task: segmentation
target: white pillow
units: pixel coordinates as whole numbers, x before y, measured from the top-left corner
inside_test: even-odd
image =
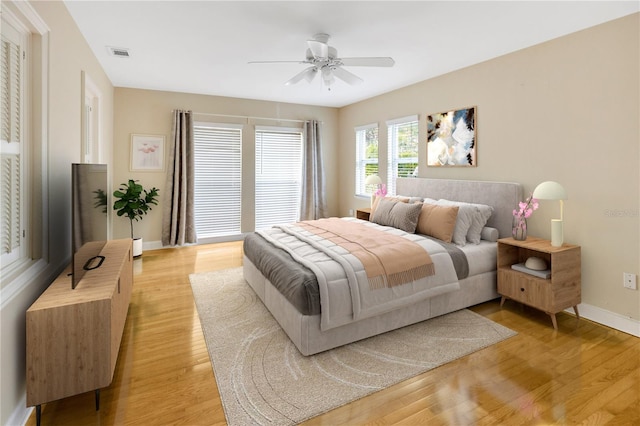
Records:
[[[457,239],[455,230],[453,240],[455,244],[462,246],[468,241],[474,244],[479,244],[481,239],[481,233],[493,211],[493,207],[486,205],[440,199],[437,204],[444,205],[452,205],[460,207],[458,217],[462,214],[464,218],[461,222],[461,228],[457,233]],[[462,232],[465,232],[464,242],[462,242]],[[466,225],[469,219],[470,216],[470,223],[468,227]],[[457,228],[458,223],[455,224]]]
[[[499,233],[498,229],[491,227],[486,227],[486,226],[482,229],[481,234],[481,239],[484,240],[491,242],[496,242],[499,238]]]
[[[474,218],[474,223],[469,231],[467,235],[467,240],[475,244],[479,244],[482,237],[481,233],[487,222],[491,216],[493,212],[493,207],[487,205],[479,204],[471,204],[478,209],[479,215]]]
[[[422,203],[424,199],[422,198],[424,197],[410,196],[398,195],[397,197],[403,198],[401,199],[407,198],[409,204]]]
[[[457,245],[462,247],[466,245],[467,239],[467,234],[473,223],[474,217],[480,213],[475,207],[467,203],[465,203],[441,199],[436,202],[436,205],[449,206],[458,206],[459,208],[452,239],[452,242]]]

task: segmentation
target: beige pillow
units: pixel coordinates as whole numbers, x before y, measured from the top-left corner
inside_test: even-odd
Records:
[[[384,199],[389,201],[398,202],[408,203],[410,198],[409,197],[397,196],[386,196],[384,197],[376,196],[371,208],[370,217],[373,217],[376,210],[380,202],[380,200]]]
[[[371,221],[378,224],[386,226],[391,226],[402,230],[409,233],[415,233],[416,227],[421,210],[421,204],[410,204],[393,200],[381,199],[374,215],[371,216]]]
[[[467,203],[447,200],[443,199],[439,199],[436,203],[436,205],[445,206],[458,206],[459,208],[456,221],[456,224],[452,238],[452,242],[460,247],[464,247],[467,242],[467,234],[473,223],[473,218],[478,212],[477,208]]]
[[[418,221],[416,229],[416,233],[430,236],[451,244],[459,209],[459,206],[444,206],[424,203]]]

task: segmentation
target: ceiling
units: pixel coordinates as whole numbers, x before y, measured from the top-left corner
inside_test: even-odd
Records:
[[[493,58],[636,12],[640,9],[638,1],[508,1],[187,1],[64,1],[68,9],[114,86],[223,96],[336,107],[340,107]],[[338,80],[328,90],[317,77],[311,84],[304,81],[285,87],[285,82],[308,66],[304,64],[249,64],[250,61],[287,60],[304,61],[307,41],[317,33],[328,33],[331,37],[328,43],[337,49],[340,57],[391,56],[396,63],[392,68],[344,67],[364,80],[361,85],[351,86]],[[113,57],[108,47],[129,49],[130,58]]]

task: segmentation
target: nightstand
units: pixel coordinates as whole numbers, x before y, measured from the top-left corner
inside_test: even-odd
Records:
[[[356,218],[359,219],[368,221],[370,220],[371,208],[362,208],[356,210]]]
[[[501,307],[508,298],[541,310],[550,315],[554,327],[557,331],[556,313],[572,306],[577,318],[579,319],[578,305],[581,301],[581,250],[580,246],[564,244],[560,247],[553,247],[550,241],[534,237],[529,237],[524,241],[518,241],[511,238],[498,239],[497,266],[497,285],[498,293],[502,296]],[[513,269],[512,265],[526,262],[528,258],[533,256],[543,259],[550,269],[548,278],[540,277]]]

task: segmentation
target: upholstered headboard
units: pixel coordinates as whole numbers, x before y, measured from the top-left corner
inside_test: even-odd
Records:
[[[497,228],[501,238],[511,236],[512,218],[512,210],[517,207],[519,201],[523,201],[522,195],[524,191],[519,183],[505,182],[477,181],[422,178],[398,178],[396,182],[396,191],[398,195],[416,196],[435,199],[446,199],[454,201],[463,201],[472,203],[485,204],[493,207],[494,210],[486,226]]]

